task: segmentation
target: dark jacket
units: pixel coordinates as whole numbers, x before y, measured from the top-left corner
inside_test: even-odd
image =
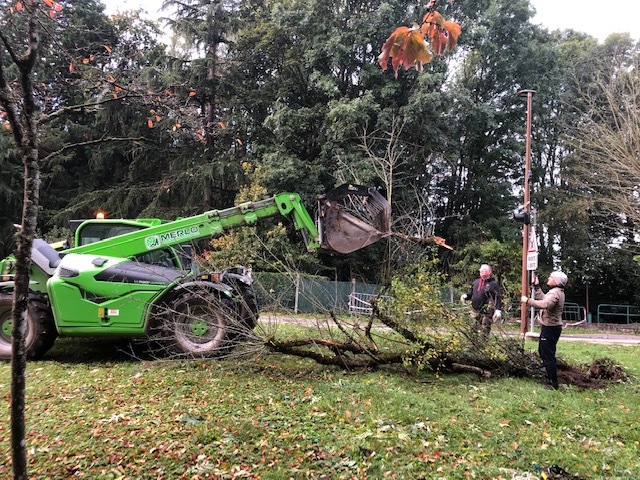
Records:
[[[474,281],[470,289],[467,293],[467,299],[471,299],[472,308],[477,311],[492,314],[494,310],[502,310],[502,297],[499,285],[492,276],[486,280],[479,278]]]

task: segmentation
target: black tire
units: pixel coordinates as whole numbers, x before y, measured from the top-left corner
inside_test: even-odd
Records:
[[[200,358],[218,356],[225,352],[229,346],[229,329],[237,320],[237,314],[234,303],[231,299],[207,292],[187,292],[173,300],[169,306],[169,310],[162,327],[162,336],[166,349],[172,354],[182,357],[189,357]]]
[[[27,331],[25,341],[25,348],[27,359],[36,359],[40,358],[51,349],[57,337],[57,332],[51,311],[45,303],[38,300],[30,300],[28,305],[27,320]],[[13,295],[5,294],[0,294],[0,359],[5,360],[10,360],[12,355],[12,309]]]
[[[242,303],[240,310],[243,323],[249,330],[253,330],[257,324],[257,322],[259,315],[259,308],[256,294],[253,288],[245,288],[242,292],[241,304]]]

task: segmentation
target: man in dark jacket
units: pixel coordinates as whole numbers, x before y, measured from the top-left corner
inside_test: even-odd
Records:
[[[477,330],[485,335],[490,334],[491,326],[493,321],[499,321],[502,317],[502,297],[499,285],[492,276],[492,270],[489,265],[483,264],[479,270],[480,277],[473,282],[469,291],[461,296],[461,302],[471,299],[471,317],[475,320]]]

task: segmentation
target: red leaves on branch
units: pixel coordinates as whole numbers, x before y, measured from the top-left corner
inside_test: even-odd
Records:
[[[398,27],[387,39],[378,58],[383,71],[387,70],[390,58],[393,70],[397,78],[399,66],[404,66],[407,70],[414,66],[419,73],[423,70],[423,66],[431,61],[434,55],[439,56],[452,49],[456,46],[458,38],[461,33],[461,27],[457,23],[445,20],[440,13],[434,10],[436,1],[431,1],[420,26],[415,24],[411,27]]]
[[[378,60],[383,70],[387,70],[389,57],[391,59],[392,67],[397,76],[398,68],[402,65],[407,69],[415,66],[418,71],[422,71],[423,64],[430,62],[433,55],[430,50],[418,25],[411,27],[398,27],[387,40],[383,46]]]
[[[6,114],[4,111],[0,111],[0,124],[1,122],[7,132],[11,130],[11,126],[8,120],[5,120]]]
[[[61,12],[64,7],[59,3],[55,1],[51,0],[43,0],[44,4],[48,7],[48,14],[51,19],[55,19],[56,13]],[[12,14],[16,12],[22,12],[24,9],[24,5],[22,1],[18,0],[15,4],[15,6],[11,5],[9,9]]]
[[[461,28],[457,23],[449,21],[445,21],[441,14],[436,11],[428,12],[423,19],[421,31],[431,39],[431,45],[435,55],[440,55],[454,48],[457,43],[457,39],[461,33]]]
[[[61,12],[63,10],[63,6],[59,3],[55,1],[51,0],[43,0],[46,6],[50,9],[48,13],[49,17],[52,19],[54,19],[57,13]]]

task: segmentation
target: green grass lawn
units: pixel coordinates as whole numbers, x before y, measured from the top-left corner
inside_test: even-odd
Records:
[[[436,376],[397,369],[347,373],[303,360],[277,356],[240,361],[133,361],[117,350],[117,346],[88,340],[62,340],[51,350],[47,360],[28,363],[27,396],[28,455],[31,477],[39,479],[203,479],[250,478],[273,479],[439,479],[510,479],[539,467],[556,464],[584,479],[640,479],[640,415],[639,386],[635,381],[601,390],[582,390],[572,387],[550,392],[531,380],[514,379],[482,380],[472,375]],[[604,356],[620,361],[634,377],[640,375],[640,347],[594,345],[575,342],[560,342],[559,355],[582,364]],[[10,364],[0,364],[0,382],[4,400],[0,428],[0,478],[11,477],[9,416]]]

